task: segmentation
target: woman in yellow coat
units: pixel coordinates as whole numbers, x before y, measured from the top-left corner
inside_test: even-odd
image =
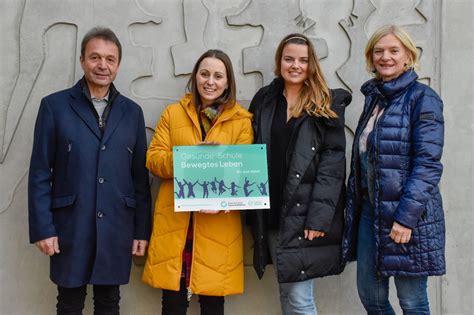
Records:
[[[251,123],[251,115],[236,102],[236,86],[231,61],[226,54],[218,50],[209,50],[198,59],[187,86],[190,93],[185,95],[179,102],[169,105],[162,114],[147,153],[146,167],[156,176],[160,177],[161,183],[154,213],[154,221],[148,256],[144,270],[143,281],[153,287],[163,289],[162,314],[185,314],[191,294],[198,294],[201,307],[201,314],[224,314],[224,296],[243,292],[243,252],[241,218],[238,210],[229,212],[204,210],[197,212],[174,212],[173,165],[172,148],[176,146],[228,144],[250,144],[253,140],[253,133]]]

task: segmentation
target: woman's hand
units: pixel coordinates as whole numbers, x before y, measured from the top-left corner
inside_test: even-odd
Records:
[[[201,210],[198,212],[205,214],[217,214],[221,212],[222,211],[224,210]],[[230,210],[225,210],[224,213],[226,214],[230,212]]]
[[[304,230],[304,235],[305,239],[312,240],[315,238],[324,237],[325,235],[325,233],[320,231],[311,230],[307,229]]]
[[[404,244],[409,242],[411,238],[411,236],[412,230],[403,226],[396,222],[394,222],[389,236],[390,236],[393,241],[398,244]]]
[[[216,141],[201,141],[203,142],[199,142],[198,145],[220,145],[220,143]]]

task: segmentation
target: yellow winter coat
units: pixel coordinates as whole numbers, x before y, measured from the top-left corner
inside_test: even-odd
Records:
[[[155,133],[147,153],[146,167],[156,176],[160,177],[161,182],[154,212],[153,229],[142,281],[153,287],[177,291],[180,289],[180,280],[182,269],[182,254],[184,249],[190,216],[190,212],[174,212],[173,168],[172,149],[174,145],[195,145],[202,141],[201,130],[195,106],[191,103],[191,95],[186,95],[177,103],[169,105],[163,112],[157,125]],[[229,213],[209,214],[193,213],[194,228],[192,265],[190,280],[190,288],[193,294],[216,296],[223,296],[242,293],[244,288],[242,230],[240,214],[237,210]],[[253,140],[253,132],[251,124],[252,115],[236,103],[233,107],[224,110],[206,136],[205,141],[216,141],[222,144],[250,144]]]

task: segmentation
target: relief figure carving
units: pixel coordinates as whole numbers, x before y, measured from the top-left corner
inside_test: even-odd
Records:
[[[263,77],[263,84],[265,85],[271,82],[273,78],[274,58],[274,53],[279,42],[285,35],[296,32],[300,33],[304,33],[312,40],[318,55],[321,59],[327,57],[328,53],[327,43],[324,39],[318,38],[309,34],[315,26],[315,22],[305,16],[301,9],[301,5],[299,0],[292,0],[288,1],[278,0],[248,0],[242,10],[235,14],[227,16],[227,21],[229,25],[240,26],[247,25],[263,28],[263,34],[259,45],[254,47],[245,48],[243,51],[243,67],[244,73],[260,72]]]
[[[80,46],[80,41],[86,32],[91,28],[98,25],[109,27],[114,30],[122,43],[124,54],[124,59],[139,54],[142,47],[138,47],[133,44],[133,40],[129,35],[129,26],[135,23],[161,23],[161,18],[151,15],[144,11],[138,0],[129,1],[97,0],[86,0],[81,2],[73,0],[49,0],[47,6],[43,1],[25,0],[22,8],[18,34],[19,42],[19,67],[13,88],[9,93],[8,103],[0,104],[0,168],[3,175],[5,169],[14,168],[19,170],[14,176],[2,177],[2,192],[0,196],[0,212],[4,211],[11,202],[14,189],[19,182],[19,178],[23,176],[29,160],[29,154],[23,154],[21,160],[11,161],[7,159],[9,150],[26,106],[31,100],[31,94],[44,64],[46,59],[45,40],[47,33],[54,27],[58,25],[73,26],[76,30],[76,48],[72,51],[64,51],[65,54],[74,55],[75,65],[73,80],[77,79],[83,74],[79,64]],[[116,84],[120,90],[127,91],[133,78],[150,73],[152,54],[151,50],[146,54],[141,54],[144,58],[139,61],[122,62],[121,72],[125,75],[118,76]],[[113,12],[127,12],[126,20],[122,14],[116,14]],[[70,86],[73,82],[65,82],[64,87]],[[54,73],[50,78],[54,81]],[[39,102],[33,107],[37,108]]]

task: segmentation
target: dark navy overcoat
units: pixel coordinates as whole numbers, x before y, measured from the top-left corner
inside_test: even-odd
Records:
[[[73,87],[50,95],[42,99],[36,122],[29,177],[29,209],[30,243],[54,236],[59,238],[60,253],[51,257],[50,277],[54,283],[66,287],[76,287],[86,284],[126,284],[129,280],[133,239],[148,240],[150,233],[150,198],[148,173],[145,167],[146,139],[143,112],[137,104],[116,92],[111,104],[111,108],[103,135],[99,129],[91,103],[82,91],[82,79]]]

